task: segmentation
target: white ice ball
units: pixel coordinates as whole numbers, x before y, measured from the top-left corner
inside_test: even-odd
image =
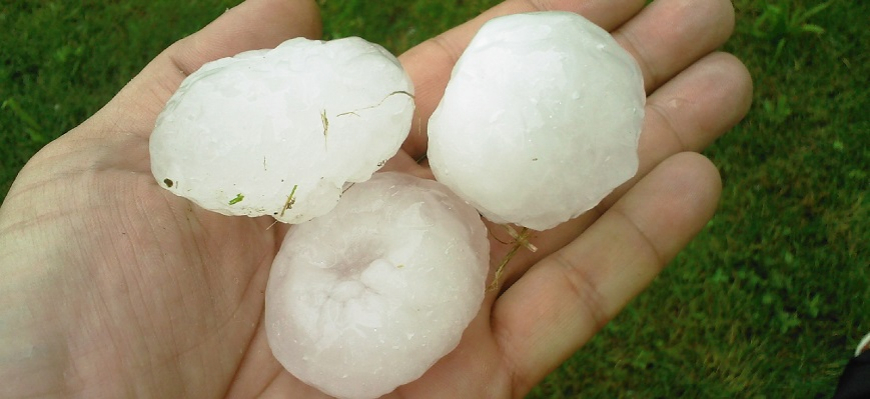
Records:
[[[343,398],[375,398],[416,379],[438,360],[456,347],[464,330],[478,312],[484,295],[489,262],[489,245],[486,229],[476,211],[440,183],[393,172],[375,174],[369,181],[351,186],[333,211],[312,221],[295,226],[287,235],[272,266],[266,292],[266,333],[274,355],[283,366],[299,379],[331,395]]]
[[[592,208],[616,187],[633,176],[638,168],[637,145],[644,113],[645,95],[642,74],[636,62],[607,32],[577,14],[565,12],[541,12],[493,18],[480,29],[456,64],[442,100],[429,120],[429,162],[436,178],[473,205],[487,218],[498,223],[510,222],[538,230],[551,228]]]
[[[229,215],[272,216],[283,222],[298,223],[326,213],[335,206],[346,183],[364,181],[398,150],[409,131],[414,108],[412,83],[396,58],[381,47],[356,37],[324,42],[297,38],[285,42],[272,50],[256,50],[208,63],[185,79],[159,116],[150,141],[151,169],[159,184],[176,194],[188,198],[204,208]]]

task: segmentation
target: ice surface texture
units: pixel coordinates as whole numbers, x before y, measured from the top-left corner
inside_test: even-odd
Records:
[[[498,223],[510,222],[538,230],[551,228],[590,209],[614,189],[635,174],[638,166],[637,145],[642,122],[645,97],[641,71],[632,57],[605,31],[579,15],[565,12],[544,12],[505,16],[493,19],[480,29],[456,64],[442,100],[430,119],[428,157],[435,177],[473,205],[487,218]]]
[[[346,183],[364,181],[397,151],[409,132],[414,107],[412,83],[395,57],[379,46],[355,37],[325,42],[296,38],[283,43],[273,50],[250,51],[206,64],[184,81],[158,118],[150,143],[152,172],[160,185],[193,201],[204,208],[229,215],[271,215],[283,222],[298,223],[326,213],[335,206]]]
[[[479,310],[484,295],[489,256],[489,246],[486,230],[477,212],[440,183],[397,173],[377,173],[368,181],[349,188],[335,209],[326,215],[296,226],[288,233],[273,264],[267,287],[265,320],[268,340],[274,354],[284,367],[299,379],[331,395],[346,398],[375,398],[416,379],[438,360],[456,347],[464,330]]]

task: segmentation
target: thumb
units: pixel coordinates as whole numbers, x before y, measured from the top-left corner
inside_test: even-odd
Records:
[[[108,124],[102,129],[86,129],[104,134],[115,132],[133,133],[147,138],[150,134],[157,115],[184,79],[207,62],[249,50],[271,48],[290,38],[297,37],[318,38],[321,33],[321,23],[318,8],[313,0],[249,0],[231,9],[201,30],[173,44],[154,59],[102,109],[95,116],[92,122]]]

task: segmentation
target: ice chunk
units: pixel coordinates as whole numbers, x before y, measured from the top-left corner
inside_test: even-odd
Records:
[[[328,394],[344,398],[375,398],[416,379],[438,360],[456,347],[464,330],[479,310],[484,294],[489,261],[489,245],[486,230],[477,212],[438,182],[396,173],[377,173],[369,181],[352,186],[332,212],[311,221],[295,226],[287,235],[273,264],[266,292],[266,333],[275,357],[296,377]]]
[[[632,57],[605,31],[579,15],[566,12],[541,12],[493,18],[480,29],[456,64],[442,100],[429,121],[429,163],[436,178],[473,205],[487,218],[498,223],[514,223],[538,230],[551,228],[590,209],[614,189],[635,174],[638,166],[637,145],[644,113],[645,95],[641,71]]]
[[[152,171],[159,184],[176,194],[189,198],[204,208],[230,215],[270,215],[283,222],[298,223],[326,213],[335,205],[346,182],[363,182],[398,150],[409,131],[414,108],[412,83],[396,59],[381,47],[358,38],[349,38],[326,42],[297,38],[285,42],[274,49],[252,51],[206,64],[186,79],[171,98],[158,119],[150,141]]]

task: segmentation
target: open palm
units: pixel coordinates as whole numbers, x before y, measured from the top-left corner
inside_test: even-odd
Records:
[[[287,227],[273,226],[270,218],[229,217],[210,213],[159,188],[149,171],[148,138],[158,112],[183,79],[205,62],[249,49],[272,47],[293,36],[317,37],[320,29],[315,6],[307,1],[249,0],[202,30],[167,49],[95,116],[43,149],[23,169],[0,209],[0,377],[0,396],[165,397],[269,396],[303,398],[323,396],[285,372],[268,349],[262,323],[265,286],[269,270]],[[623,186],[591,212],[530,239],[541,250],[521,252],[509,265],[501,290],[489,293],[479,314],[466,332],[459,347],[418,380],[390,394],[401,397],[520,397],[581,346],[643,288],[710,218],[719,196],[719,178],[714,166],[696,153],[742,118],[749,105],[750,80],[742,64],[730,55],[712,52],[730,36],[734,17],[729,1],[660,0],[645,9],[643,0],[595,1],[551,1],[509,0],[469,22],[419,46],[400,57],[416,85],[417,114],[411,136],[387,168],[429,177],[428,168],[413,161],[426,155],[425,123],[440,97],[454,62],[479,26],[493,16],[544,9],[577,11],[609,30],[637,58],[643,70],[649,97],[640,151],[641,167],[637,177]],[[509,250],[509,245],[492,240],[494,264]],[[497,238],[503,231],[489,225]]]

